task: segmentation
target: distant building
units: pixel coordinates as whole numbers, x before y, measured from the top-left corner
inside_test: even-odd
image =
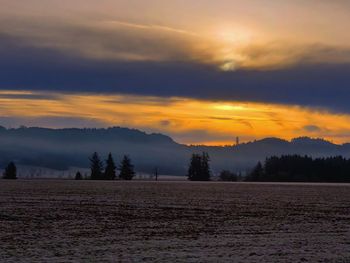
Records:
[[[240,143],[240,139],[237,135],[236,140],[236,145],[237,147]]]

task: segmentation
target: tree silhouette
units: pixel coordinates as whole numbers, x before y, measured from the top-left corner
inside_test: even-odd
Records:
[[[211,173],[209,164],[210,160],[209,154],[205,152],[202,153],[201,166],[201,180],[204,181],[210,181],[210,179]]]
[[[131,159],[127,156],[125,155],[123,159],[119,168],[120,170],[119,178],[122,180],[132,180],[135,175],[134,168],[134,167],[131,162]]]
[[[81,173],[79,172],[81,171],[78,171],[75,176],[75,180],[83,180],[83,177]]]
[[[192,154],[191,161],[190,159],[190,164],[188,170],[188,175],[187,175],[189,180],[194,181],[199,181],[201,176],[200,177],[201,169],[201,156],[198,154]]]
[[[210,159],[208,153],[203,152],[202,155],[198,154],[192,154],[189,167],[188,169],[188,173],[187,175],[189,180],[194,181],[209,181],[210,179],[210,168],[209,163]]]
[[[264,166],[258,164],[251,174],[247,177],[247,181],[256,181],[285,182],[350,182],[350,160],[346,159],[341,156],[314,159],[308,156],[292,155],[284,155],[279,157],[274,156],[266,159]]]
[[[10,179],[14,180],[17,179],[17,170],[16,165],[12,162],[10,162],[5,169],[3,176],[4,179]]]
[[[234,173],[227,170],[223,170],[220,174],[219,178],[220,178],[221,181],[229,181],[234,182],[238,181],[238,176]]]
[[[114,180],[116,177],[116,166],[115,164],[111,153],[109,153],[108,158],[106,161],[106,165],[105,172],[104,176],[106,180]]]
[[[95,152],[89,160],[90,160],[91,178],[91,180],[103,180],[103,164],[101,161],[99,156],[97,152]]]
[[[265,178],[263,178],[264,174],[264,170],[261,162],[257,162],[259,163],[255,166],[253,170],[249,175],[250,180],[255,181],[261,181]]]

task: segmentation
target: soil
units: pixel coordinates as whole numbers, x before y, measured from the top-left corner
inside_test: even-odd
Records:
[[[350,262],[350,186],[339,184],[269,184],[223,183],[159,182],[112,182],[53,180],[25,180],[11,181],[1,180],[0,185],[0,262],[253,262]]]

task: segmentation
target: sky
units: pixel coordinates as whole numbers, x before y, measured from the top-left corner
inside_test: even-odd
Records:
[[[251,0],[247,1],[231,0],[175,0],[171,1],[151,0],[79,0],[73,1],[59,0],[0,0],[0,126],[13,127],[21,125],[59,128],[66,127],[97,127],[122,126],[168,134],[180,143],[217,145],[232,144],[238,136],[244,141],[270,137],[278,137],[288,139],[301,136],[320,137],[339,143],[350,141],[350,5],[347,0],[278,0]]]

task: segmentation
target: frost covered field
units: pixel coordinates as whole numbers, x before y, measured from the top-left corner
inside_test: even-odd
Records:
[[[350,262],[350,186],[342,185],[311,185],[207,183],[173,182],[106,182],[84,181],[27,181],[21,180],[12,182],[1,180],[0,188],[0,262],[177,262]]]

